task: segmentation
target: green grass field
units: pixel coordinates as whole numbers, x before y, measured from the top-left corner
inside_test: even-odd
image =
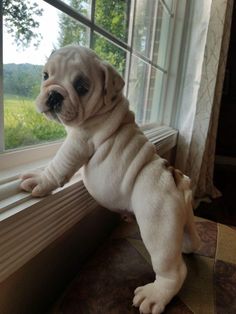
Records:
[[[5,145],[5,149],[10,149],[42,143],[60,139],[64,137],[66,133],[62,126],[52,121],[48,121],[42,114],[37,113],[34,103],[34,100],[16,96],[10,95],[4,95],[4,123]]]

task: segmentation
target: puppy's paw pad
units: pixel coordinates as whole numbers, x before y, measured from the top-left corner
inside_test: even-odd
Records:
[[[31,192],[33,197],[41,197],[46,195],[50,193],[55,187],[47,181],[43,175],[39,173],[28,173],[20,176],[20,179],[22,179],[22,181],[20,185],[21,189],[22,189],[28,192]]]
[[[151,283],[144,286],[140,287],[139,287],[134,291],[135,295],[133,301],[133,305],[140,308],[139,309],[140,313],[145,314],[159,314],[163,312],[166,304],[163,300],[161,295],[163,294],[158,293],[158,289],[155,285],[155,283]]]
[[[38,181],[37,179],[32,177],[33,178],[27,177],[29,178],[22,178],[23,180],[20,185],[20,187],[24,190],[28,192],[32,192],[33,189],[38,185]]]

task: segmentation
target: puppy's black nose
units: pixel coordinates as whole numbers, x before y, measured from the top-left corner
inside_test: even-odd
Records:
[[[52,110],[58,112],[61,110],[63,99],[64,101],[64,97],[58,92],[53,90],[49,92],[48,98],[46,103],[50,110]]]

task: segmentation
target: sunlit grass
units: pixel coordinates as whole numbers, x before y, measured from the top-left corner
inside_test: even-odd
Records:
[[[64,137],[66,133],[62,126],[52,121],[48,121],[42,114],[37,113],[33,100],[31,99],[9,95],[5,95],[4,98],[4,124],[5,146],[6,149],[11,149],[20,147],[27,146],[60,139]]]

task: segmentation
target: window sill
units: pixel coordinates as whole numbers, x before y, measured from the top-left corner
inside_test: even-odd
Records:
[[[20,191],[18,175],[26,170],[38,168],[43,168],[47,163],[50,157],[54,155],[60,144],[57,143],[52,145],[51,152],[43,159],[39,161],[35,160],[29,164],[25,157],[29,151],[36,150],[35,148],[29,149],[19,152],[25,163],[9,169],[6,168],[7,163],[1,163],[0,180],[0,250],[1,254],[0,259],[0,282],[4,280],[42,250],[81,220],[84,217],[97,208],[98,204],[88,193],[83,184],[79,172],[74,176],[71,181],[62,188],[56,190],[53,194],[43,198],[32,198],[30,194]],[[177,137],[177,131],[169,127],[152,124],[142,128],[145,134],[151,142],[155,144],[159,155],[163,155],[176,145]],[[12,152],[1,156],[2,160],[11,154],[11,158],[16,158]],[[8,166],[10,162],[8,159]]]

